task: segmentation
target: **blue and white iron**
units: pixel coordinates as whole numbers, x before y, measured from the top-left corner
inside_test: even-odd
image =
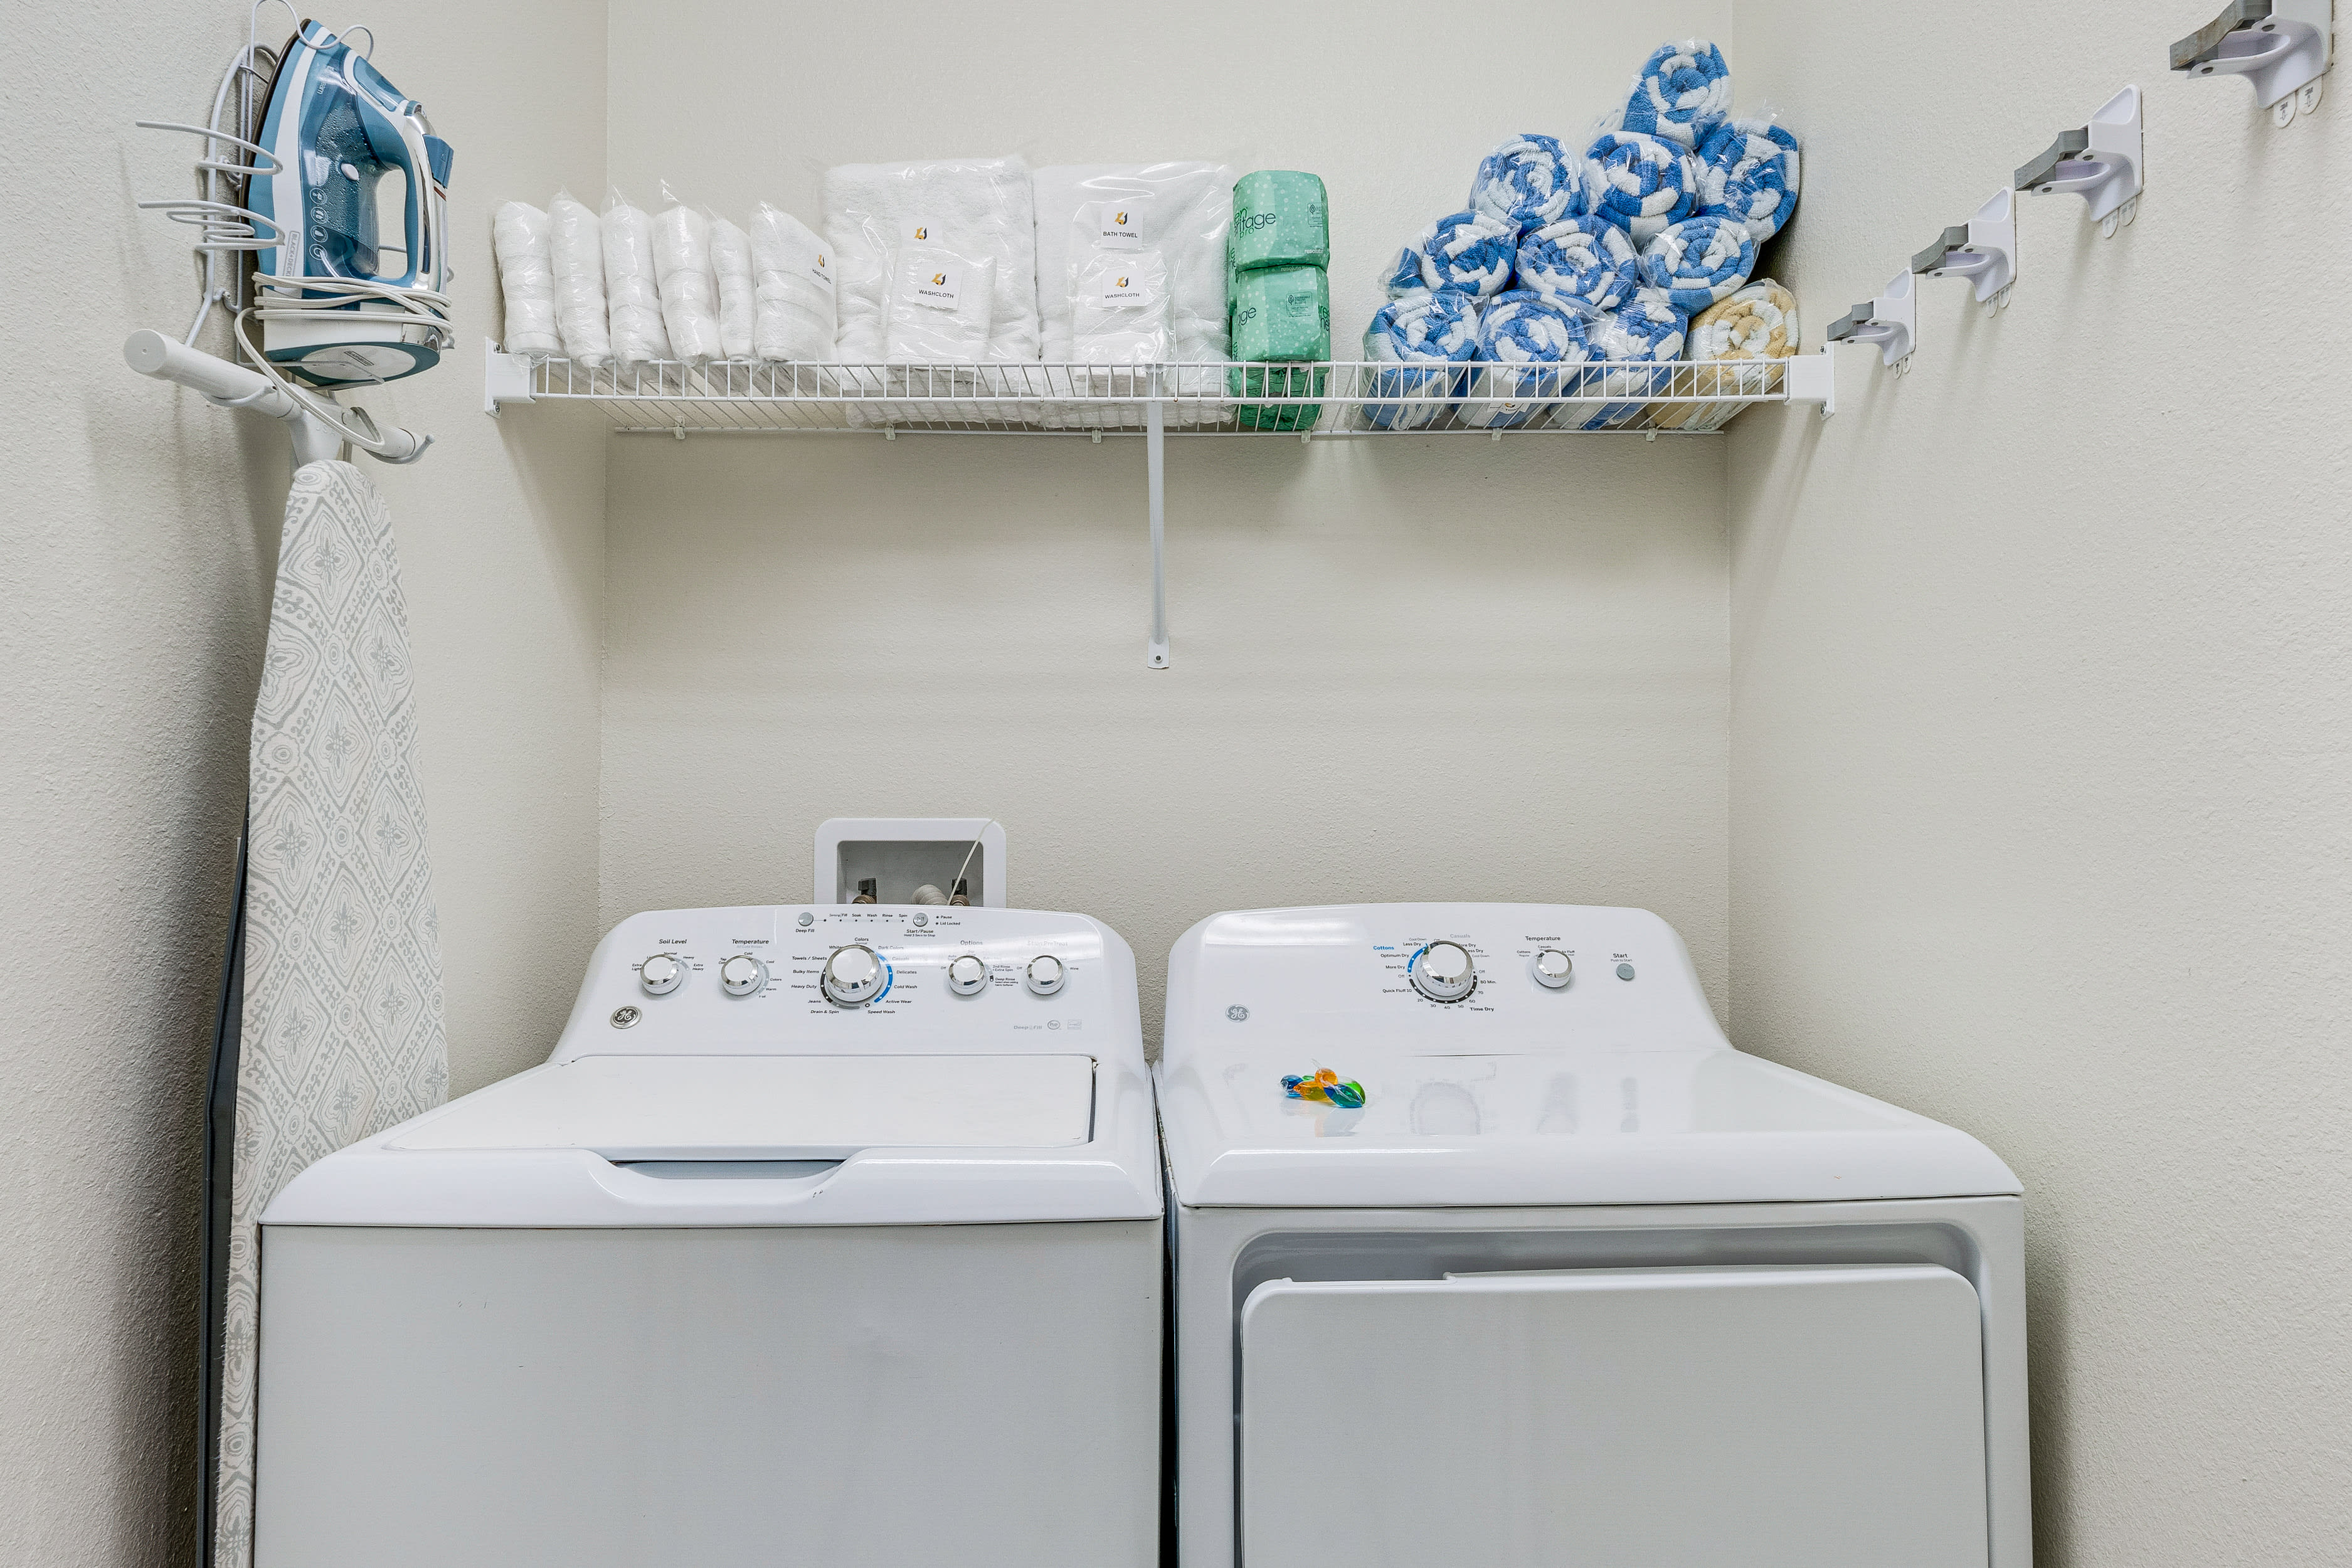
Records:
[[[449,341],[445,205],[453,151],[433,133],[417,102],[404,97],[362,53],[317,21],[304,20],[282,51],[268,95],[247,204],[271,246],[258,250],[251,317],[261,322],[262,340],[255,358],[311,384],[328,387],[393,381],[432,367]]]

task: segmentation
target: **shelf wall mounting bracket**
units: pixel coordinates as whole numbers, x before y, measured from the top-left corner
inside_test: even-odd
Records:
[[[529,403],[534,401],[530,362],[527,356],[509,354],[501,352],[496,340],[485,338],[484,413],[496,418],[506,403]]]
[[[1967,225],[1948,226],[1937,240],[1914,256],[1911,268],[1916,275],[1965,279],[1972,283],[1975,298],[1989,317],[2008,304],[2017,270],[2014,191],[2005,186],[1984,203]]]
[[[2062,132],[2038,158],[2018,169],[2012,184],[2019,191],[2040,195],[2072,194],[2084,196],[2089,219],[2100,224],[2103,237],[2112,237],[2118,227],[2133,221],[2144,183],[2143,113],[2140,90],[2129,84],[2105,102],[2084,127]]]
[[[1916,340],[1916,294],[1911,271],[1897,272],[1878,298],[1853,308],[1846,316],[1829,325],[1828,342],[1872,344],[1881,349],[1883,364],[1898,374],[1906,374]]]
[[[1171,655],[1166,616],[1164,556],[1164,401],[1155,384],[1154,395],[1147,403],[1146,448],[1149,519],[1151,559],[1152,599],[1151,628],[1147,647],[1147,668],[1161,671],[1171,667]]]
[[[1784,362],[1784,391],[1789,404],[1814,404],[1824,419],[1835,415],[1836,405],[1833,355],[1826,346],[1817,353],[1793,355]]]
[[[2257,106],[2269,110],[2278,127],[2290,125],[2299,110],[2306,114],[2317,109],[2325,93],[2325,76],[2332,63],[2332,0],[2232,0],[2212,22],[2170,46],[2169,68],[2192,79],[2221,75],[2241,75],[2250,82]]]

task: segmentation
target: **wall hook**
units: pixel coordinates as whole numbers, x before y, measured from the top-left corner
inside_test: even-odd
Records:
[[[1906,374],[1916,342],[1916,297],[1911,272],[1897,272],[1880,297],[1855,307],[1843,318],[1829,325],[1827,341],[1873,344],[1881,348],[1883,364],[1899,374]]]
[[[2018,169],[2013,184],[2016,189],[2039,194],[2078,194],[2086,199],[2088,218],[2100,223],[2103,237],[2112,237],[2118,226],[2133,221],[2143,185],[2143,123],[2141,96],[2137,85],[2126,87],[2105,104],[2084,128],[2063,132],[2038,159]]]
[[[2241,75],[2250,80],[2257,105],[2269,110],[2277,126],[2290,125],[2299,109],[2307,113],[2319,107],[2332,53],[2332,0],[2233,0],[2211,23],[2170,46],[2169,68],[2193,79],[2220,75]]]
[[[2013,191],[2006,186],[1987,201],[1967,225],[1948,227],[1937,240],[1914,257],[1912,267],[1914,273],[1969,280],[1987,317],[1995,313],[2008,304],[2016,273],[2016,231]]]

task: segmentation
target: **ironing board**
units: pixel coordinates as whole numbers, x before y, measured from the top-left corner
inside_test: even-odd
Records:
[[[207,1248],[211,1449],[210,1552],[216,1568],[246,1568],[251,1560],[259,1214],[289,1179],[320,1157],[443,1101],[447,1074],[437,932],[417,771],[407,630],[389,511],[375,488],[350,463],[317,460],[298,469],[289,496],[263,671],[253,721],[240,931],[233,943],[216,1061],[209,1170],[228,1187],[207,1205],[217,1222]],[[224,1123],[230,1084],[234,1084],[233,1124]]]

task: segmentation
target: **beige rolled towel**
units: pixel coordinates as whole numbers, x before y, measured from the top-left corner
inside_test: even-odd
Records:
[[[1686,359],[1696,364],[1720,364],[1790,358],[1799,352],[1801,338],[1799,310],[1793,293],[1771,279],[1757,279],[1693,319],[1687,333]],[[1664,414],[1658,423],[1664,427],[1714,430],[1728,421],[1744,405],[1738,403],[1693,403]],[[1733,370],[1700,377],[1696,390],[1702,395],[1718,391],[1730,395],[1757,396],[1770,388],[1769,374],[1760,365],[1751,370]]]

